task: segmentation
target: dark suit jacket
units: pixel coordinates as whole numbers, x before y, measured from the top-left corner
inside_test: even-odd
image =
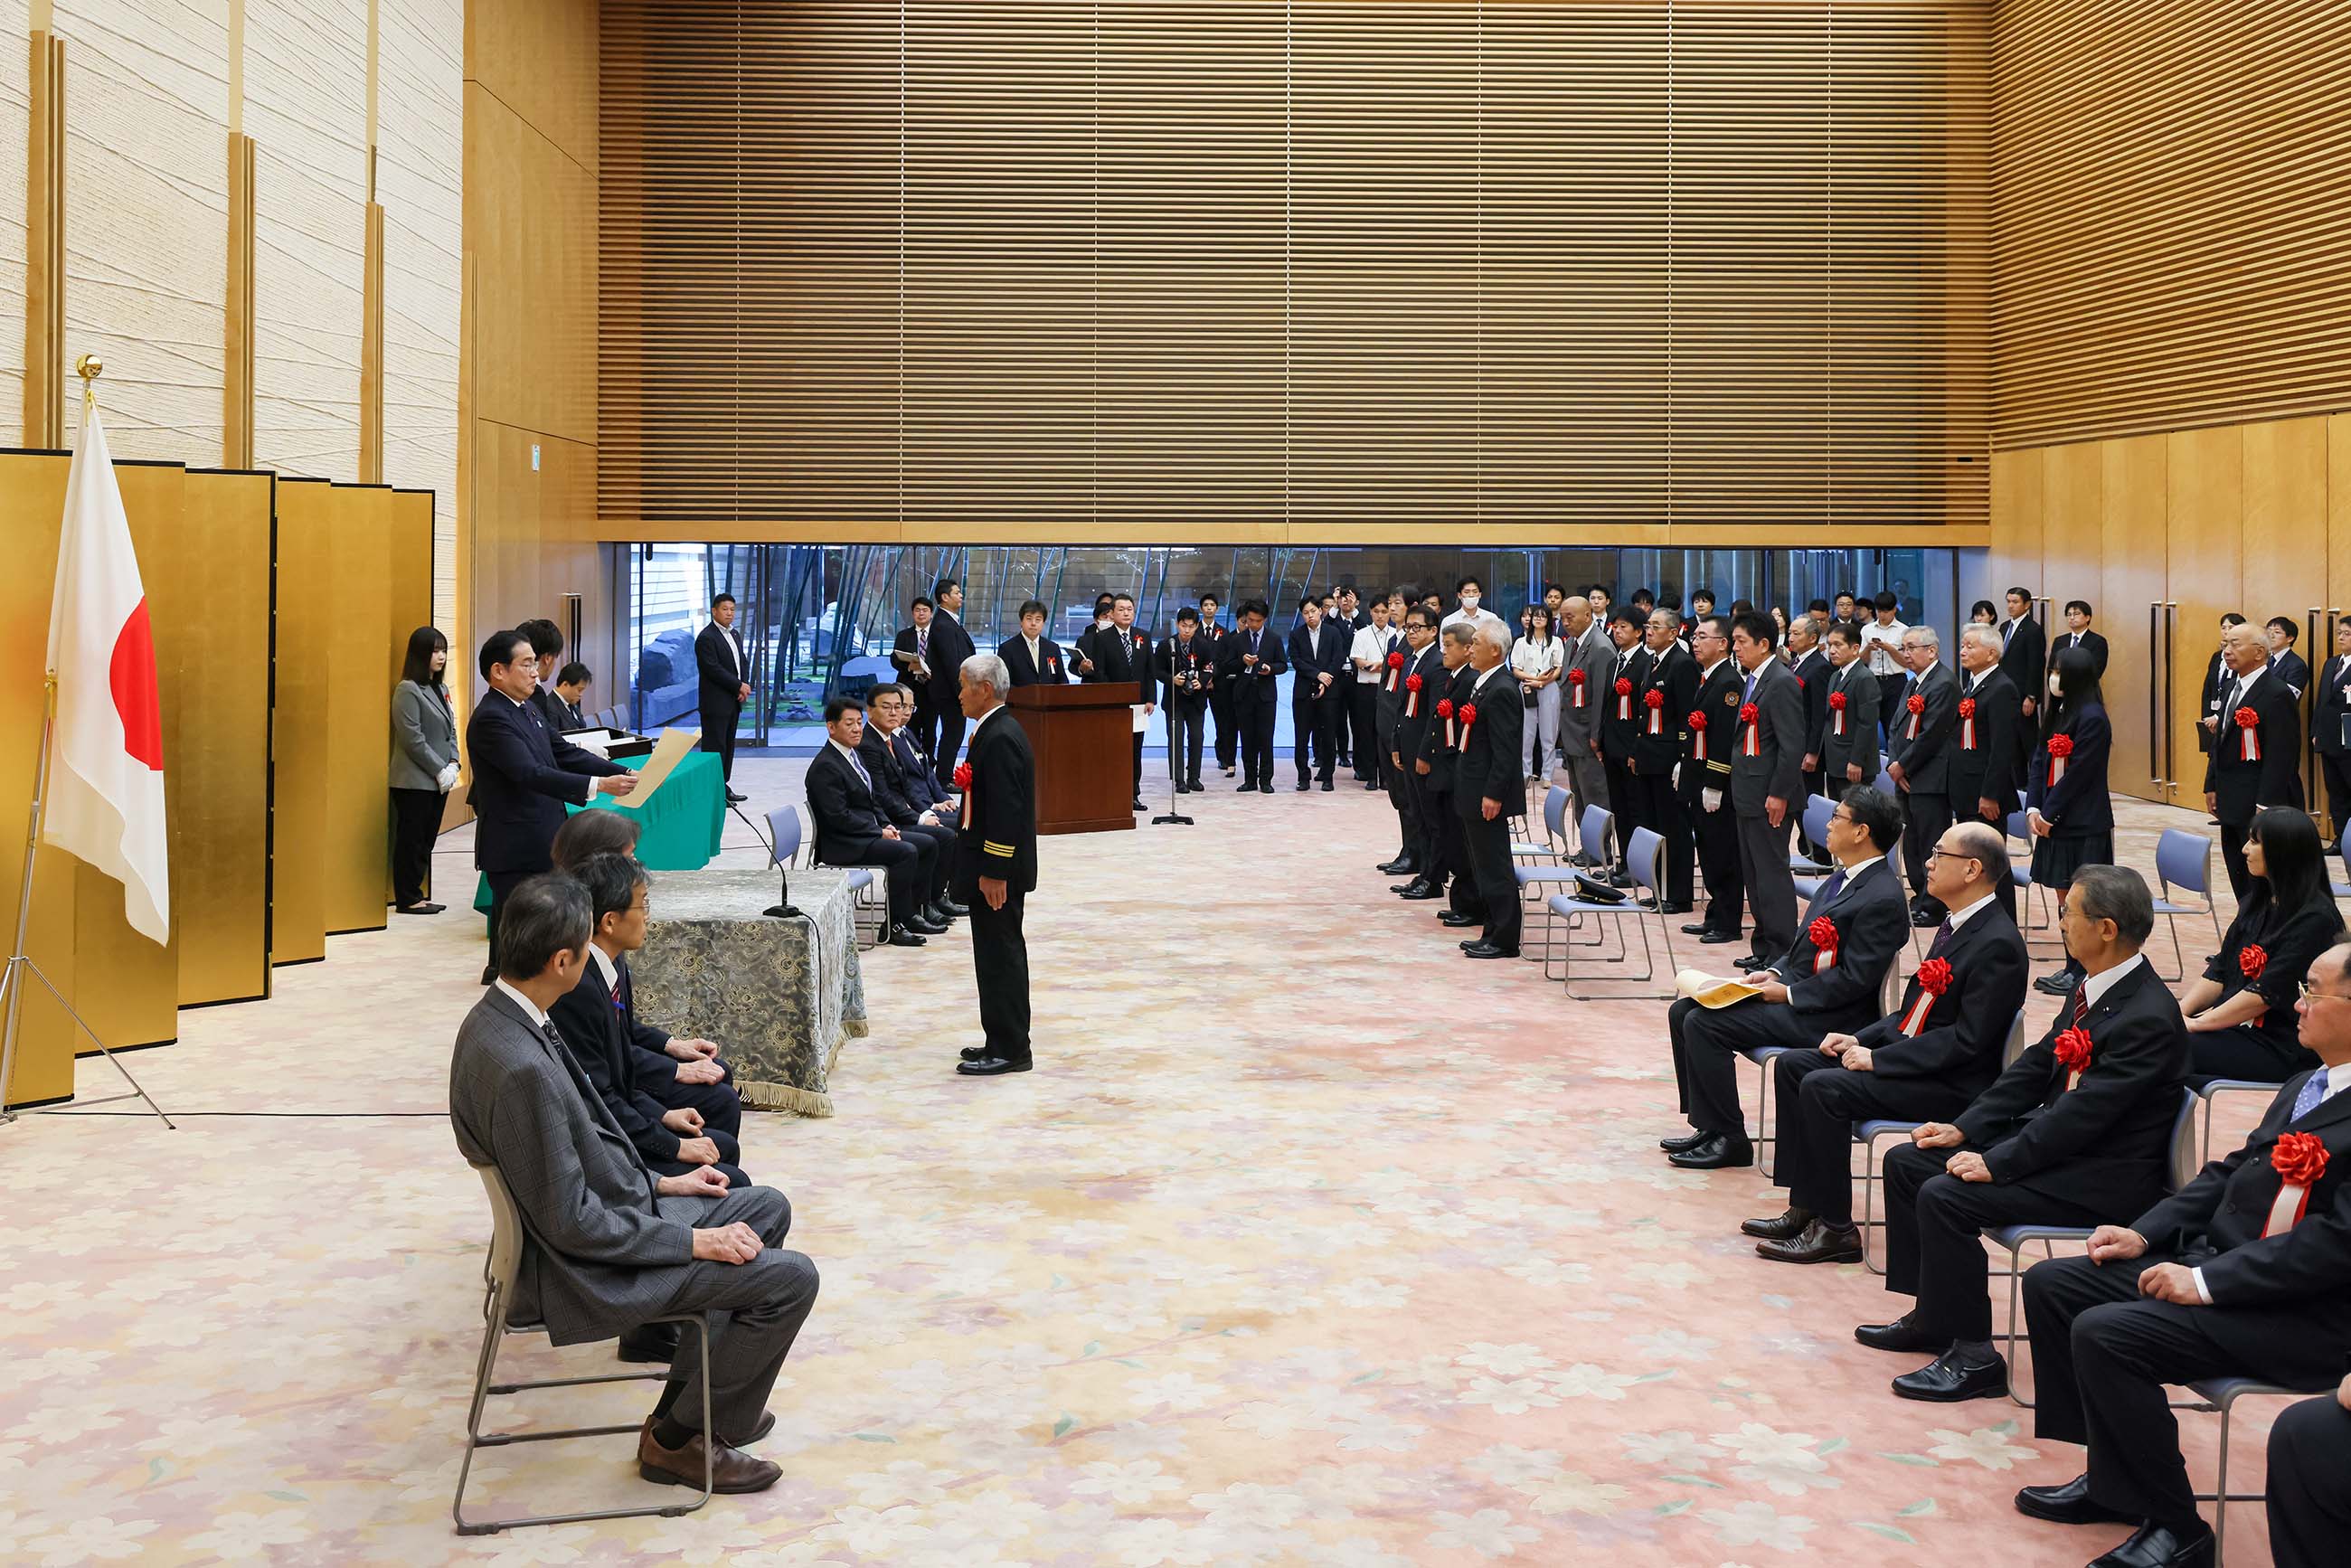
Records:
[[[1432,729],[1441,737],[1442,726],[1435,720],[1435,708],[1449,680],[1442,665],[1440,641],[1434,639],[1416,656],[1406,650],[1407,663],[1400,687],[1391,748],[1401,758],[1406,770],[1413,772],[1416,782],[1420,777],[1412,766],[1416,759],[1428,758]],[[1424,685],[1417,693],[1411,691],[1408,682],[1417,674]]]
[[[2301,1051],[2296,1007],[2300,987],[2314,958],[2344,938],[2344,923],[2333,897],[2325,895],[2298,910],[2280,911],[2267,878],[2255,878],[2225,935],[2220,951],[2209,959],[2203,977],[2222,986],[2222,1001],[2242,990],[2255,989],[2268,1004],[2264,1014],[2253,1023],[2238,1027],[2291,1055]],[[2247,977],[2241,956],[2248,946],[2257,946],[2264,956],[2257,977]]]
[[[653,1065],[637,1061],[647,1050],[633,1040],[622,1010],[605,987],[601,968],[591,958],[575,988],[557,1001],[550,1013],[576,1062],[624,1134],[648,1164],[676,1161],[681,1136],[661,1124],[668,1107],[641,1086]],[[655,1046],[652,1053],[667,1061]]]
[[[1026,640],[1017,634],[999,644],[996,652],[1007,665],[1012,686],[1019,687],[1040,685],[1060,685],[1067,683],[1069,674],[1066,661],[1059,645],[1049,638],[1039,638],[1039,656],[1045,664],[1041,670],[1030,658]]]
[[[2221,702],[2236,678],[2227,666],[2222,653],[2217,651],[2210,656],[2200,691],[2198,717],[2217,716]],[[2213,732],[2206,730],[2200,722],[2197,725],[2197,736],[2199,750],[2208,753],[2212,749]]]
[[[2027,1048],[1954,1122],[1970,1144],[1980,1147],[1996,1183],[2010,1184],[2037,1176],[2063,1166],[2063,1195],[2119,1222],[2165,1182],[2174,1124],[2182,1103],[2190,1042],[2174,996],[2143,959],[2094,1003],[2082,1025],[2093,1041],[2089,1063],[2073,1089],[2066,1088],[2069,1071],[2054,1052],[2055,1039],[2072,1025],[2072,1006],[2063,1006],[2040,1040]]]
[[[1909,792],[1932,796],[1949,793],[1949,748],[1956,719],[1958,684],[1949,668],[1938,664],[1930,667],[1903,696],[1886,737],[1888,763],[1901,763]],[[1913,695],[1920,700],[1921,712],[1907,711]]]
[[[938,785],[931,760],[914,741],[907,728],[902,727],[892,737],[891,744],[908,798],[920,810],[927,811],[952,800],[951,793]]]
[[[898,630],[893,642],[893,655],[905,655],[904,659],[893,657],[893,663],[897,666],[899,679],[905,682],[928,704],[935,680],[928,678],[917,681],[912,672],[911,662],[917,650],[916,628],[910,624]],[[947,651],[952,644],[943,644],[939,638],[937,619],[935,613],[928,648],[922,657],[931,678],[936,676],[942,653]]]
[[[2106,639],[2097,632],[2093,630],[2081,634],[2080,646],[2092,656],[2097,674],[2102,678],[2106,670],[2109,652]],[[2057,653],[2067,647],[2074,645],[2074,634],[2068,631],[2057,632],[2050,638],[2049,655],[2052,664]],[[2042,690],[2046,692],[2045,671]]]
[[[2029,614],[2014,622],[2002,623],[2003,649],[1999,667],[2023,697],[2030,696],[2038,704],[2046,698],[2047,648],[2044,631],[2039,620]]]
[[[1636,685],[1635,698],[1635,759],[1637,771],[1645,775],[1665,775],[1681,759],[1687,718],[1695,703],[1698,674],[1697,660],[1677,642],[1652,658]],[[1658,693],[1657,734],[1651,735],[1648,694]]]
[[[1138,703],[1155,703],[1156,690],[1152,668],[1150,634],[1139,628],[1122,629],[1114,624],[1100,629],[1090,628],[1079,637],[1079,646],[1092,662],[1093,669],[1083,676],[1083,684],[1109,684],[1134,682],[1139,686]]]
[[[1522,810],[1526,787],[1521,768],[1524,706],[1516,682],[1506,663],[1491,673],[1474,704],[1476,717],[1466,726],[1457,725],[1458,758],[1454,779],[1456,808],[1463,816],[1482,818],[1481,800],[1496,800],[1503,809],[1496,823]],[[1471,671],[1470,686],[1476,686],[1476,673]]]
[[[1954,706],[1955,722],[1948,750],[1948,791],[1954,813],[1959,820],[1979,820],[1979,800],[1988,797],[1995,801],[2003,832],[2007,814],[2020,809],[2013,786],[2021,716],[2021,695],[1996,666],[1988,672],[1979,689],[1970,694],[1962,675],[1959,703]],[[1969,744],[1970,727],[1959,709],[1971,701],[1973,705],[1972,747]]]
[[[1033,754],[1019,724],[1008,708],[999,708],[980,723],[967,751],[973,779],[966,797],[950,894],[956,902],[975,905],[983,896],[977,885],[981,876],[1007,881],[1012,889],[1025,894],[1038,883]]]
[[[1791,819],[1801,814],[1804,802],[1801,766],[1803,742],[1802,695],[1792,673],[1775,659],[1767,659],[1758,672],[1753,701],[1758,712],[1758,755],[1746,756],[1744,723],[1733,726],[1732,807],[1740,815],[1761,818],[1767,814],[1766,798],[1778,798],[1787,802]],[[1734,695],[1744,695],[1746,674],[1742,669]]]
[[[1951,964],[1951,983],[1934,1001],[1917,1037],[1904,1037],[1900,1025],[1922,990],[1915,974],[1907,984],[1898,1011],[1866,1026],[1855,1038],[1873,1052],[1873,1070],[1884,1078],[1938,1079],[1974,1099],[1999,1076],[2009,1031],[2024,1000],[2030,975],[2024,941],[2015,924],[1994,899],[1960,926],[1940,956]]]
[[[941,609],[935,612],[931,629],[929,665],[933,674],[928,689],[931,706],[942,710],[954,710],[959,701],[961,665],[977,651],[968,632],[953,613]]]
[[[2350,749],[2344,739],[2345,721],[2351,714],[2351,659],[2339,655],[2330,659],[2322,670],[2315,691],[2312,695],[2311,739],[2314,750],[2323,755],[2340,755]]]
[[[2283,681],[2299,695],[2308,688],[2310,678],[2310,667],[2304,658],[2295,650],[2290,648],[2285,652],[2274,656],[2271,664],[2272,673]]]
[[[565,819],[564,802],[584,804],[591,796],[588,778],[616,775],[628,770],[552,735],[537,706],[516,703],[495,690],[485,692],[468,717],[466,751],[474,777],[469,798],[476,817],[475,861],[484,873],[539,872],[549,870],[551,841]]]
[[[2273,672],[2260,675],[2242,706],[2256,714],[2257,759],[2244,760],[2243,729],[2236,716],[2241,708],[2223,712],[2206,769],[2204,789],[2219,797],[2216,815],[2226,827],[2247,827],[2259,807],[2300,804],[2299,747],[2301,727],[2297,698]]]
[[[1448,725],[1445,716],[1436,710],[1449,703],[1448,712],[1456,713],[1468,698],[1477,673],[1466,663],[1448,672],[1440,667],[1436,679],[1423,696],[1436,694],[1423,753],[1430,764],[1430,773],[1424,778],[1424,788],[1434,794],[1450,794],[1454,789],[1459,765],[1459,725],[1458,719]]]
[[[1312,637],[1302,623],[1290,630],[1286,651],[1293,675],[1292,702],[1313,699],[1319,674],[1329,674],[1332,679],[1328,696],[1344,698],[1353,679],[1349,655],[1353,630],[1327,619]]]
[[[1821,737],[1827,714],[1826,700],[1830,677],[1834,671],[1823,649],[1817,645],[1802,658],[1792,663],[1791,669],[1802,685],[1806,716],[1804,748],[1807,754],[1817,756],[1820,750]]]
[[[1808,906],[1789,956],[1772,967],[1789,988],[1789,1005],[1799,1020],[1823,1036],[1834,1032],[1857,1034],[1880,1017],[1880,994],[1886,971],[1910,939],[1907,894],[1887,861],[1881,859],[1839,887],[1834,896],[1816,896]],[[1834,962],[1815,973],[1819,948],[1810,935],[1813,920],[1825,917],[1838,929]]]
[[[2351,1336],[2351,1094],[2333,1094],[2300,1120],[2292,1120],[2292,1109],[2308,1072],[2285,1082],[2245,1145],[2224,1159],[2211,1163],[2188,1186],[2143,1214],[2130,1225],[2149,1243],[2149,1249],[2199,1267],[2215,1307],[2304,1301],[2310,1333],[2335,1344]],[[2276,1236],[2262,1234],[2283,1184],[2270,1156],[2280,1137],[2288,1131],[2318,1136],[2329,1155],[2325,1172],[2310,1190],[2301,1220]]]
[[[804,782],[813,826],[816,859],[829,864],[853,864],[869,844],[883,836],[883,828],[893,825],[875,794],[841,756],[829,740],[810,761]]]
[[[1862,768],[1862,783],[1874,783],[1880,769],[1878,717],[1881,696],[1880,682],[1868,670],[1866,658],[1857,658],[1841,672],[1831,674],[1826,692],[1845,695],[1844,735],[1837,735],[1834,710],[1825,710],[1820,742],[1823,769],[1834,779],[1845,780],[1847,765],[1856,764]]]
[[[1626,659],[1621,653],[1614,656],[1601,678],[1595,700],[1603,706],[1600,730],[1604,758],[1612,765],[1623,765],[1635,758],[1638,736],[1645,714],[1640,695],[1647,677],[1650,656],[1646,648],[1636,643]],[[1618,681],[1629,683],[1629,700],[1615,688]],[[1624,658],[1621,669],[1616,660]]]
[[[1154,654],[1153,668],[1164,702],[1170,707],[1181,704],[1186,712],[1199,712],[1207,706],[1215,679],[1215,658],[1209,645],[1196,632],[1187,643],[1173,633],[1162,640]]]
[[[1688,711],[1679,716],[1684,740],[1680,795],[1693,810],[1702,809],[1701,790],[1709,788],[1724,791],[1727,799],[1731,780],[1731,757],[1738,727],[1739,695],[1743,687],[1743,674],[1734,658],[1723,657],[1709,674],[1700,676],[1689,700]]]
[[[2112,831],[2114,821],[2106,778],[2113,735],[2102,705],[2090,703],[2065,718],[2063,733],[2070,734],[2074,746],[2064,774],[2053,789],[2048,785],[2049,758],[2046,739],[2037,744],[2028,765],[2025,805],[2040,811],[2060,835],[2086,835]]]
[[[731,633],[712,621],[696,636],[695,650],[698,676],[697,707],[703,712],[738,713],[742,706],[738,686],[750,679],[750,658],[737,631]],[[736,651],[742,654],[740,674],[728,649],[730,635]]]
[[[1223,640],[1223,677],[1231,684],[1236,702],[1271,705],[1277,693],[1277,677],[1289,668],[1282,638],[1269,627],[1258,632],[1259,646],[1254,650],[1259,662],[1255,666],[1244,665],[1243,657],[1251,652],[1251,634],[1245,630],[1235,632]]]
[[[903,829],[918,824],[923,816],[895,749],[887,743],[877,727],[870,724],[864,728],[857,752],[873,783],[873,794],[876,805],[892,824]]]

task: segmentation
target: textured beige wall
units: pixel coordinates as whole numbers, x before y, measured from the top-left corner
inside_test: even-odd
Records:
[[[67,42],[65,372],[82,352],[98,352],[108,365],[103,396],[110,442],[119,457],[216,462],[221,449],[226,242],[227,7],[224,0],[173,6],[168,31],[158,27],[154,6],[141,0],[57,0],[52,28]],[[71,379],[66,402],[68,439],[79,425]]]
[[[0,444],[16,445],[21,439],[22,417],[26,244],[26,190],[29,104],[28,83],[27,6],[24,0],[0,0]]]

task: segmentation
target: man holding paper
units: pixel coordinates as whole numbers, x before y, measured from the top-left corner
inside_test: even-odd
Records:
[[[1672,1164],[1682,1168],[1708,1169],[1752,1165],[1753,1155],[1738,1096],[1734,1055],[1744,1049],[1774,1047],[1810,1052],[1826,1037],[1860,1029],[1877,1017],[1883,977],[1907,938],[1907,911],[1900,883],[1884,858],[1901,832],[1900,813],[1886,793],[1866,786],[1851,789],[1831,815],[1827,844],[1839,867],[1815,895],[1792,949],[1776,967],[1754,973],[1743,981],[1711,981],[1702,992],[1687,991],[1669,1008],[1668,1025],[1681,1106],[1694,1132],[1660,1141]]]

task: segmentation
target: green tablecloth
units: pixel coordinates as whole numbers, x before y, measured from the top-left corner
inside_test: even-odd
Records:
[[[636,858],[649,869],[671,871],[699,870],[709,863],[720,848],[726,815],[725,783],[716,754],[697,750],[684,758],[653,798],[642,808],[600,794],[588,806],[568,806],[568,813],[587,810],[611,810],[636,819],[642,826]],[[479,879],[474,907],[486,914],[491,903],[486,879]],[[634,767],[641,758],[624,764]]]

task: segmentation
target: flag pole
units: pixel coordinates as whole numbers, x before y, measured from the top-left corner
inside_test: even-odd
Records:
[[[127,1099],[140,1099],[169,1129],[176,1126],[32,958],[26,949],[35,869],[47,800],[57,698],[57,672],[46,671],[43,720],[35,788],[30,808],[16,932],[4,971],[0,969],[0,991],[6,998],[5,1035],[0,1035],[0,1125],[16,1121],[20,1114],[68,1109],[63,1106],[30,1107],[24,1113],[5,1107],[5,1096],[11,1082],[27,977],[39,982],[68,1017],[131,1086],[131,1092],[76,1103],[81,1108]],[[85,385],[85,415],[95,403],[95,382],[104,370],[99,356],[84,354],[75,366]]]

